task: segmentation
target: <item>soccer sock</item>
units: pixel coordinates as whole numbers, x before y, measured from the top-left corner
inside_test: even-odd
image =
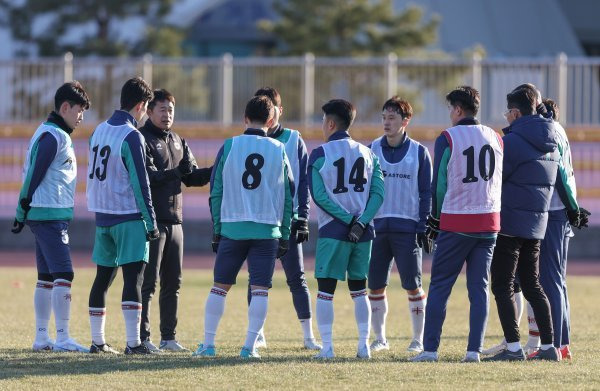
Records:
[[[105,330],[106,312],[106,308],[89,307],[90,326],[91,328],[92,343],[97,345],[101,345],[105,344]]]
[[[371,325],[373,329],[375,336],[377,340],[386,341],[385,324],[388,311],[388,303],[387,298],[385,292],[381,294],[370,294],[369,298],[371,309]]]
[[[523,294],[521,291],[514,293],[515,300],[517,308],[517,323],[519,324],[521,320],[523,313],[524,308],[523,307],[524,299]]]
[[[69,325],[71,301],[71,281],[63,279],[56,279],[54,282],[54,286],[52,290],[52,307],[54,312],[57,336],[56,342],[61,342],[66,341],[69,337]]]
[[[423,339],[425,316],[425,311],[427,300],[425,291],[420,287],[417,294],[412,295],[408,295],[410,315],[411,317],[413,332],[413,339],[423,342]]]
[[[126,342],[129,347],[136,347],[141,345],[140,330],[141,313],[142,309],[142,304],[137,302],[131,301],[122,301],[122,310],[125,322],[126,332]]]
[[[268,290],[258,289],[252,290],[252,299],[248,308],[248,325],[247,336],[244,345],[247,349],[253,350],[259,333],[262,329],[267,315],[268,303]]]
[[[49,340],[48,326],[51,315],[52,306],[52,302],[51,298],[52,296],[53,282],[38,280],[36,286],[34,293],[34,308],[35,312],[36,334],[35,340],[38,342],[44,342]]]
[[[324,292],[319,291],[317,295],[316,306],[316,315],[318,327],[323,346],[323,351],[333,347],[332,338],[332,330],[334,318],[333,299],[333,294],[329,294]]]
[[[512,352],[516,352],[520,350],[521,348],[520,342],[510,342],[512,343],[507,343],[507,350],[511,351]]]
[[[305,319],[301,319],[299,320],[303,331],[304,337],[305,340],[314,339],[314,335],[312,325],[312,318],[309,318]]]
[[[547,350],[554,347],[554,345],[552,344],[542,344],[540,348],[542,350]]]
[[[529,332],[527,344],[528,347],[540,347],[540,335],[539,331],[533,310],[530,304],[527,302],[527,316],[529,328]]]
[[[227,291],[216,287],[212,287],[207,299],[205,309],[205,321],[204,344],[206,346],[214,346],[218,325],[223,314],[224,313]]]
[[[358,344],[361,346],[368,343],[371,320],[371,310],[369,301],[367,295],[367,289],[363,289],[358,291],[350,291],[350,294],[354,302],[355,310],[355,319],[357,323],[359,338]]]

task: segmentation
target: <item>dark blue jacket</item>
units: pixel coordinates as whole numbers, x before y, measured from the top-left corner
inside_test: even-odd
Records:
[[[556,181],[560,158],[556,136],[552,120],[536,114],[521,117],[513,122],[503,138],[504,148],[501,218],[501,234],[509,235],[527,239],[543,239],[547,225],[549,205]]]

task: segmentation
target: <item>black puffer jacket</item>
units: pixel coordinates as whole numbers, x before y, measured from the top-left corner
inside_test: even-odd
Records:
[[[173,131],[163,131],[157,127],[148,119],[143,127],[139,129],[145,139],[146,147],[146,167],[150,182],[152,201],[156,214],[157,222],[167,224],[182,224],[182,196],[181,185],[182,181],[186,186],[205,186],[210,180],[212,168],[198,168],[193,154],[183,139]],[[182,176],[177,167],[186,154],[195,167],[190,175]]]

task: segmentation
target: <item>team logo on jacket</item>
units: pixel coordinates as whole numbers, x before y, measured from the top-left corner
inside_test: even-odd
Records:
[[[176,142],[174,142],[174,146],[176,150],[180,150],[181,148],[181,147],[180,143]]]
[[[156,145],[156,149],[158,150],[162,150],[163,149],[162,144],[163,143],[158,142]]]

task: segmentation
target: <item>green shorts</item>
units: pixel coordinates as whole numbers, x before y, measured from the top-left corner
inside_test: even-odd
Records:
[[[144,222],[141,220],[133,220],[107,227],[96,227],[94,248],[93,249],[92,259],[97,265],[109,267],[117,267],[129,263],[143,261],[148,263],[149,253],[149,244],[146,239],[146,231]]]
[[[367,278],[371,253],[372,241],[354,243],[328,238],[318,238],[317,243],[315,269],[315,278],[333,278],[344,282],[347,274],[348,279],[357,280],[366,280]]]

